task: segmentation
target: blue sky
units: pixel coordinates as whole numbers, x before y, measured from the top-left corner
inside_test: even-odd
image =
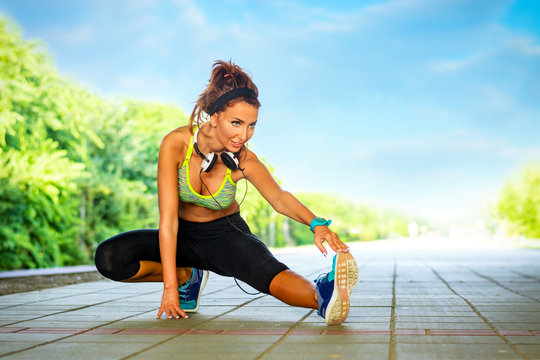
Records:
[[[332,192],[351,199],[401,209],[411,214],[425,214],[448,220],[488,204],[506,180],[526,162],[540,158],[540,2],[533,0],[447,0],[329,1],[200,1],[114,0],[74,1],[0,0],[0,11],[22,25],[24,39],[40,38],[54,57],[61,73],[106,96],[120,95],[179,104],[188,114],[207,81],[213,60],[229,58],[251,72],[259,88],[262,106],[252,148],[275,167],[275,172],[286,190]]]

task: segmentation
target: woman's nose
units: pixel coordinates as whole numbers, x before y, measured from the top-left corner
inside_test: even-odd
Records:
[[[242,141],[246,141],[248,136],[248,131],[249,131],[247,126],[243,127],[240,133],[240,136]]]

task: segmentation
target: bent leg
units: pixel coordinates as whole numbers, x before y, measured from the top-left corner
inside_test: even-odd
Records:
[[[141,260],[138,265],[140,265],[139,270],[136,274],[129,278],[121,281],[126,282],[163,282],[163,276],[162,267],[161,263],[152,261],[145,260]],[[192,272],[192,267],[181,267],[176,269],[178,283],[180,284],[184,283],[190,279]]]
[[[301,307],[318,309],[318,304],[316,292],[314,284],[300,275],[290,270],[284,270],[276,275],[270,284],[270,294],[273,296],[289,305]]]
[[[116,281],[133,282],[163,282],[161,262],[159,248],[159,230],[149,229],[147,230],[136,230],[122,233],[104,241],[96,248],[95,261],[96,267],[103,276]],[[191,275],[191,268],[181,267],[177,269],[178,282],[182,283],[188,280]]]

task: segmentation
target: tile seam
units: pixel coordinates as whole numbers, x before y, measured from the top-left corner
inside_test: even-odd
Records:
[[[392,282],[392,300],[390,322],[390,336],[389,349],[389,353],[388,360],[394,360],[396,357],[396,316],[395,312],[396,306],[396,290],[397,268],[397,258],[394,257],[393,277]]]
[[[4,354],[0,354],[0,358],[18,353],[19,353],[43,346],[51,344],[60,341],[79,335],[83,334],[102,327],[111,324],[115,322],[124,320],[134,316],[137,316],[149,312],[146,309],[145,311],[120,319],[94,327],[85,330],[81,332],[72,333],[67,336],[62,337],[49,341],[44,342],[42,343],[36,344],[27,348],[21,349]],[[25,330],[21,330],[21,332],[23,331]],[[29,328],[25,329],[26,330]]]
[[[268,296],[265,294],[252,299],[237,306],[229,310],[217,315],[198,324],[193,327],[187,331],[177,335],[175,335],[162,341],[152,345],[144,349],[140,350],[125,357],[121,358],[121,360],[128,359],[157,347],[163,344],[179,337],[187,335],[204,325],[220,317],[236,310],[250,303],[263,297]]]
[[[426,263],[423,264],[430,269],[448,288],[452,292],[466,302],[477,315],[494,331],[496,335],[502,339],[513,351],[524,359],[529,360],[529,358],[514,344],[498,331],[496,327],[484,316],[480,312],[468,299],[461,295],[451,287],[449,283],[432,267]]]
[[[315,309],[312,309],[309,311],[299,320],[283,335],[275,342],[258,356],[256,359],[257,360],[263,359],[265,357],[276,347],[286,339],[301,323],[315,311]]]
[[[538,299],[522,294],[508,287],[503,285],[494,279],[486,275],[484,275],[470,268],[461,265],[459,266],[470,271],[474,274],[489,281],[506,290],[523,297],[527,298],[536,302],[540,303]]]

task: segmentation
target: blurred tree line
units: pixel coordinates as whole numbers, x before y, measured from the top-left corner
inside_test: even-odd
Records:
[[[158,223],[156,169],[159,145],[162,137],[176,127],[187,124],[188,118],[181,109],[173,105],[102,97],[60,76],[40,42],[22,40],[18,26],[6,18],[0,18],[0,269],[36,268],[91,263],[96,245],[105,239],[123,231],[140,228],[156,228]],[[344,240],[368,240],[407,233],[407,224],[403,217],[363,207],[323,194],[300,194],[300,199],[317,213],[334,219],[332,226]],[[308,228],[275,213],[255,189],[250,189],[242,206],[242,213],[256,234],[268,245],[275,246],[310,244],[314,240]],[[240,201],[244,193],[242,180],[237,193]]]
[[[168,131],[187,122],[185,114],[176,106],[129,100],[116,100],[106,99],[72,83],[59,75],[48,55],[37,42],[22,40],[16,25],[4,18],[0,18],[0,269],[32,268],[85,263],[90,262],[97,244],[113,234],[133,228],[155,227],[157,215],[156,164],[161,137]]]
[[[499,195],[499,198],[493,210],[496,218],[505,231],[507,235],[514,236],[522,236],[533,239],[540,239],[540,163],[534,162],[524,168],[520,173],[509,180],[502,189]]]

